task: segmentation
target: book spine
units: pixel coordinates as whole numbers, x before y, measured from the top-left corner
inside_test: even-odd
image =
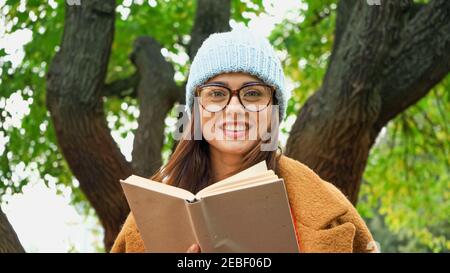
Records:
[[[190,223],[191,229],[193,232],[196,242],[192,242],[195,243],[200,244],[200,242],[197,233],[194,221],[195,221],[192,214],[192,205],[200,201],[196,200],[185,200],[185,205],[187,213]]]
[[[211,252],[214,247],[212,243],[213,238],[210,238],[211,223],[206,220],[206,213],[203,200],[201,199],[196,202],[190,203],[186,203],[187,208],[193,230],[196,238],[203,252]]]

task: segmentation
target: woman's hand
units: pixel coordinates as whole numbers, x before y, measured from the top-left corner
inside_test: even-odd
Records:
[[[192,244],[188,249],[186,252],[187,253],[201,253],[201,250],[199,245],[197,244]]]

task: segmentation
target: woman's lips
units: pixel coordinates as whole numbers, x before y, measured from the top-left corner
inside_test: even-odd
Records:
[[[225,122],[220,125],[220,129],[222,129],[224,136],[228,138],[243,138],[248,132],[250,128],[249,124],[248,123],[240,122]]]
[[[225,136],[229,138],[234,138],[232,139],[239,138],[243,138],[245,135],[247,130],[241,131],[236,131],[228,130],[224,129],[223,131]]]

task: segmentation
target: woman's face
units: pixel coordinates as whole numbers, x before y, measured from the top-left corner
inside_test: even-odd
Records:
[[[270,102],[268,106],[258,112],[246,110],[241,104],[237,95],[232,96],[228,106],[222,110],[217,112],[209,112],[202,107],[206,101],[202,95],[198,101],[200,113],[202,133],[205,140],[210,144],[210,148],[216,150],[221,153],[243,155],[249,151],[260,141],[261,137],[264,133],[269,131],[272,112],[272,100],[270,97]],[[235,91],[245,84],[254,83],[262,83],[262,81],[255,77],[245,73],[234,73],[228,73],[220,74],[210,79],[206,84],[215,83],[224,85]],[[241,94],[241,101],[247,104],[259,96],[256,89],[250,87],[245,89]],[[210,92],[215,90],[213,87]],[[205,89],[200,92],[205,92]]]

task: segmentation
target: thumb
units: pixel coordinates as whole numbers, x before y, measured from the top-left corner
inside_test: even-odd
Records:
[[[195,253],[199,252],[199,248],[198,244],[194,244],[190,246],[187,252],[191,253]]]

